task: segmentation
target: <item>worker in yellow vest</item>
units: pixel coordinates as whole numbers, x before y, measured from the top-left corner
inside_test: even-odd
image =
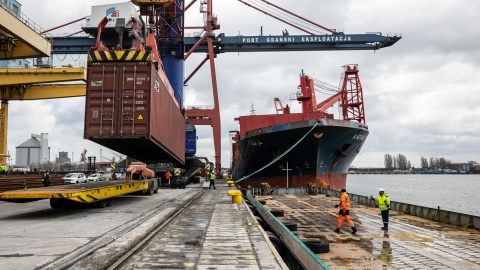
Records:
[[[50,175],[49,170],[47,170],[43,173],[42,180],[44,187],[48,187],[50,184]]]
[[[215,175],[213,171],[212,170],[209,174],[210,183],[209,188],[210,190],[213,186],[213,189],[216,189],[215,184]]]
[[[384,230],[388,230],[389,222],[390,199],[387,193],[386,195],[383,188],[379,188],[379,195],[378,197],[374,199],[371,195],[370,198],[375,200],[376,204],[379,208],[380,209],[383,223],[384,226],[380,229]]]
[[[7,166],[6,168],[5,164],[2,164],[0,167],[0,174],[5,175],[6,175],[7,170]]]

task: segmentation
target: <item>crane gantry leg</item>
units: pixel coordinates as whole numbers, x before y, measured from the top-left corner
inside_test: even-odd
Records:
[[[221,178],[220,172],[221,168],[221,126],[218,93],[216,76],[215,61],[215,54],[213,44],[213,40],[215,37],[213,30],[220,28],[217,19],[213,14],[212,9],[212,1],[206,1],[207,5],[207,9],[206,11],[207,17],[204,28],[205,32],[201,40],[197,43],[198,45],[204,40],[206,40],[208,47],[208,51],[207,56],[200,66],[204,64],[208,60],[210,65],[212,88],[214,104],[214,109],[192,109],[186,110],[186,117],[188,123],[199,125],[212,125],[214,143],[215,157],[215,174],[217,178]],[[194,50],[197,46],[194,46],[185,56],[186,59]],[[188,77],[184,83],[193,75],[193,74]],[[198,71],[198,67],[194,72]]]
[[[8,113],[8,105],[10,100],[33,100],[57,98],[85,96],[85,84],[45,84],[43,83],[74,81],[86,81],[86,68],[60,68],[38,69],[29,68],[27,69],[0,69],[0,97],[1,101],[0,116],[0,165],[6,164],[6,158],[10,156],[7,152]]]
[[[6,100],[1,100],[0,117],[0,166],[2,165],[6,165],[6,159],[10,156],[7,152],[7,141],[8,119],[8,101]]]

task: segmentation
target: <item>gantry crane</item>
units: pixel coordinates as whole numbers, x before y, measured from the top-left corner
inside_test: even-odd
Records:
[[[184,26],[184,20],[185,14],[197,0],[192,0],[187,4],[182,0],[173,0],[171,4],[158,10],[157,26],[163,34],[157,38],[158,50],[168,78],[175,92],[178,102],[182,105],[183,97],[183,87],[205,63],[209,62],[210,67],[214,109],[186,109],[186,120],[191,124],[212,126],[215,149],[215,169],[218,177],[221,166],[220,123],[219,102],[214,59],[218,54],[228,52],[295,51],[322,51],[345,50],[376,50],[391,46],[402,38],[398,35],[383,35],[379,33],[355,34],[347,34],[324,27],[273,4],[265,0],[260,0],[275,8],[293,16],[329,33],[318,35],[309,30],[284,20],[276,15],[241,0],[237,0],[306,33],[306,35],[291,35],[286,31],[280,36],[265,35],[255,36],[227,36],[222,33],[215,36],[215,30],[221,29],[217,18],[213,13],[213,0],[200,0],[200,12],[204,13],[204,25],[196,27]],[[88,37],[56,37],[52,39],[52,53],[57,54],[86,54],[90,47],[95,45],[95,35]],[[206,53],[205,57],[198,65],[191,74],[183,79],[184,63],[193,52],[198,53]],[[185,37],[184,29],[199,29],[203,30],[201,35],[194,37]],[[118,42],[117,38],[112,38],[110,42],[107,36],[104,42],[107,47],[114,47]],[[125,37],[124,42],[128,45],[129,40]]]
[[[85,81],[86,77],[85,68],[67,68],[46,69],[19,68],[9,69],[0,69],[0,97],[1,101],[0,118],[0,165],[6,164],[7,150],[8,110],[8,102],[12,100],[33,100],[66,97],[85,96],[85,86],[76,84],[62,85],[45,83],[73,81]],[[0,60],[13,60],[26,58],[47,57],[51,55],[52,46],[48,37],[42,33],[43,31],[40,27],[20,12],[18,7],[14,8],[12,3],[2,3],[2,7],[0,7]]]

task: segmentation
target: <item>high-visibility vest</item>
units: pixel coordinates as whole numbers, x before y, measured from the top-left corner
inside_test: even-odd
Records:
[[[350,210],[350,199],[347,193],[346,192],[342,192],[340,198],[340,204],[339,206],[341,210]]]
[[[390,200],[389,196],[384,193],[383,195],[379,195],[376,200],[380,210],[383,211],[388,209],[390,205]]]
[[[215,176],[213,172],[211,173],[210,174],[210,180],[215,180]]]

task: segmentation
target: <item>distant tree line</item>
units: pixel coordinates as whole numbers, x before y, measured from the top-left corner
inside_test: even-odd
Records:
[[[395,156],[389,154],[385,154],[384,159],[385,170],[389,171],[398,170],[407,171],[405,170],[416,169],[411,166],[411,162],[403,155],[399,154]],[[421,162],[420,162],[422,170],[443,170],[447,169],[452,162],[442,157],[438,158],[439,157],[431,157],[428,159],[424,157],[421,157]],[[477,161],[469,161],[468,164],[475,164]]]
[[[396,155],[398,156],[393,156],[389,154],[385,154],[384,161],[385,168],[387,171],[400,170],[408,170],[412,167],[410,162],[404,155],[400,154]]]
[[[435,170],[443,170],[448,168],[449,164],[451,164],[451,161],[446,159],[442,157],[440,158],[434,157],[430,157],[428,161],[427,158],[423,157],[421,157],[421,165],[422,169]]]

